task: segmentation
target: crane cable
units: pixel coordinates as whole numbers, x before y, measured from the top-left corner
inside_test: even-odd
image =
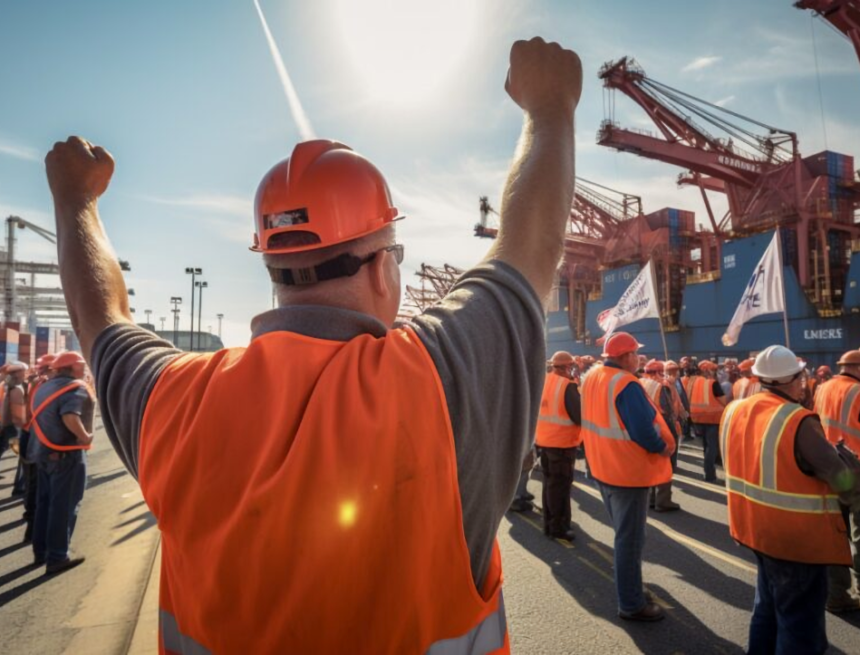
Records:
[[[823,97],[817,49],[817,44],[815,30],[815,15],[811,13],[810,20],[815,66],[821,118],[822,128],[824,139],[824,144],[825,150],[828,150],[828,140],[825,117],[825,111],[823,101]]]

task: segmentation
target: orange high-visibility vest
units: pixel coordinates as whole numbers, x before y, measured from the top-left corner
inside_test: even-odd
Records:
[[[570,419],[565,406],[565,394],[569,385],[575,383],[568,379],[552,372],[547,374],[543,391],[535,436],[535,442],[539,447],[560,448],[571,448],[580,445],[582,441],[581,428]]]
[[[773,558],[813,564],[851,564],[847,532],[837,497],[826,483],[801,471],[795,459],[795,437],[801,421],[815,413],[771,393],[761,393],[747,399],[730,403],[720,426],[720,443],[726,479],[730,533],[738,542]]]
[[[820,385],[815,398],[815,410],[820,416],[825,433],[829,441],[835,445],[842,438],[855,453],[860,453],[860,389],[860,382],[848,376],[838,375]]]
[[[699,424],[719,424],[723,411],[724,407],[713,394],[713,388],[714,380],[706,378],[700,376],[696,376],[692,391],[690,398],[690,411],[692,422]]]
[[[732,387],[732,395],[734,400],[737,400],[745,398],[745,394],[750,382],[749,378],[742,377],[735,381]]]
[[[750,397],[761,392],[762,388],[759,378],[755,376],[749,377],[749,384],[745,391],[745,398]]]
[[[607,484],[626,487],[650,487],[669,482],[672,475],[670,458],[646,450],[632,440],[617,410],[616,401],[619,394],[630,384],[638,384],[638,379],[629,372],[610,366],[603,366],[590,371],[583,382],[582,397],[582,432],[586,449],[586,455],[591,471],[595,478]],[[660,411],[655,407],[654,425],[667,445],[674,444],[674,439]]]
[[[688,399],[690,399],[692,395],[692,391],[695,380],[702,377],[698,375],[688,376],[690,375],[682,377],[682,384]]]
[[[179,356],[166,365],[148,400],[140,432],[139,479],[143,494],[162,531],[160,653],[288,653],[423,654],[440,649],[447,653],[509,653],[501,585],[501,562],[497,544],[480,593],[474,582],[462,518],[453,435],[441,380],[427,351],[411,329],[394,329],[381,339],[365,334],[346,342],[322,340],[288,332],[273,332],[257,338],[246,348],[225,349],[213,354]],[[243,439],[212,439],[216,434],[254,434],[253,448]]]

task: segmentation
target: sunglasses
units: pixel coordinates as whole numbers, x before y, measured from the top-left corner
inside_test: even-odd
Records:
[[[402,264],[404,257],[404,245],[400,244],[393,244],[393,245],[382,248],[372,253],[360,261],[362,265],[374,260],[379,253],[384,251],[392,253],[398,265]]]

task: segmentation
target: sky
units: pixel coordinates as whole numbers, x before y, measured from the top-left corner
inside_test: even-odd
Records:
[[[403,283],[414,285],[420,263],[468,268],[483,257],[491,243],[472,237],[481,194],[497,207],[523,116],[503,90],[509,51],[513,41],[538,35],[576,50],[583,60],[585,81],[576,119],[577,175],[641,197],[646,213],[668,206],[695,211],[700,223],[707,217],[697,190],[675,186],[679,168],[598,147],[594,140],[610,100],[596,76],[601,64],[629,54],[656,80],[775,126],[797,132],[804,156],[826,148],[860,156],[860,130],[854,119],[860,106],[860,63],[846,39],[787,0],[723,0],[719,3],[619,0],[434,0],[371,0],[259,1],[293,93],[286,92],[253,0],[195,1],[0,0],[0,217],[16,215],[53,231],[53,213],[42,161],[53,143],[75,133],[107,148],[117,160],[115,176],[100,205],[102,219],[118,256],[132,264],[126,277],[138,321],[170,316],[170,296],[184,297],[181,328],[188,329],[191,281],[184,268],[200,267],[209,286],[203,296],[203,327],[217,330],[216,314],[223,313],[223,338],[228,347],[248,343],[251,317],[271,307],[271,288],[258,254],[250,252],[253,195],[263,174],[309,134],[343,141],[373,161],[387,175],[395,203],[409,218],[398,224],[398,240],[406,244]],[[18,230],[20,259],[56,261],[55,247],[31,231]],[[614,100],[615,120],[625,127],[653,129],[642,109],[619,93]]]

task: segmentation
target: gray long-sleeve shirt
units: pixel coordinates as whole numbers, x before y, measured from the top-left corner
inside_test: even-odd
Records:
[[[428,351],[441,379],[453,430],[464,531],[474,580],[480,588],[488,566],[498,525],[513,496],[525,454],[530,447],[543,389],[545,352],[543,311],[536,293],[517,270],[497,260],[469,270],[440,303],[412,321],[412,326]],[[151,391],[167,364],[180,353],[170,343],[137,326],[119,323],[101,332],[93,346],[93,365],[105,428],[119,455],[132,474],[137,475],[140,426]],[[388,329],[373,317],[342,309],[316,306],[296,306],[273,310],[260,315],[252,322],[252,338],[274,331],[288,331],[321,339],[346,341],[364,333],[382,337]]]

